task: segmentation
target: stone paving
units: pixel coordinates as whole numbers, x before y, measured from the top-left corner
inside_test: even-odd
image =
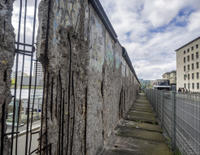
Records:
[[[171,155],[173,154],[168,147],[167,142],[163,135],[162,134],[162,130],[158,124],[155,113],[154,114],[153,109],[150,104],[146,98],[144,94],[140,94],[134,105],[130,109],[125,118],[122,120],[120,122],[112,134],[111,137],[105,147],[104,151],[102,155]]]

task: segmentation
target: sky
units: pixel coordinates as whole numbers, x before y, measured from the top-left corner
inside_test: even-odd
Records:
[[[131,59],[133,65],[139,78],[150,80],[161,78],[162,74],[176,69],[176,55],[175,50],[190,41],[200,36],[200,0],[100,0],[101,3],[117,34],[120,42],[126,49]],[[34,8],[34,1],[28,1],[26,32],[26,42],[31,44],[32,40],[33,18]],[[15,28],[15,31],[17,35],[19,8],[20,0],[15,0],[13,14],[12,22]],[[24,9],[22,15],[21,36],[21,40],[23,43],[23,17]],[[28,56],[26,59],[26,66],[31,66]],[[25,72],[30,72],[30,67],[26,67]],[[36,28],[39,23],[36,22]],[[20,57],[20,62],[22,61],[22,57]],[[23,7],[25,4],[23,0]],[[22,69],[22,66],[18,67]]]
[[[120,42],[126,49],[131,59],[133,65],[139,78],[150,80],[162,78],[162,74],[176,69],[176,55],[175,50],[192,40],[200,36],[200,0],[100,0],[101,3],[117,34]]]

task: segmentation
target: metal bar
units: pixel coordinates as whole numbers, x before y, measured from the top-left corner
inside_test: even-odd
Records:
[[[176,148],[176,92],[173,91],[172,94],[172,150],[174,151]]]
[[[161,100],[161,126],[163,129],[164,116],[164,91],[162,91]]]
[[[25,43],[17,42],[15,42],[15,44],[20,45],[26,46],[33,47],[33,45]]]
[[[22,87],[23,81],[24,71],[24,67],[25,55],[23,55],[22,66],[22,73],[21,78],[20,89],[19,104],[18,114],[17,127],[16,132],[18,132],[19,126],[19,119],[20,113],[21,103]],[[26,24],[27,8],[27,0],[25,0],[25,5],[24,20],[24,31],[23,35],[24,33],[23,40],[24,45],[26,42]],[[18,134],[16,134],[16,138],[15,149],[15,155],[17,155],[18,143]],[[25,46],[23,46],[23,50],[25,50]]]
[[[62,123],[61,125],[62,121],[61,123],[62,113],[61,114],[62,105],[62,95],[63,97],[62,92],[62,84],[60,70],[59,73],[59,79],[58,77],[59,81],[58,79],[59,83],[57,84],[60,84],[60,101],[59,110],[59,114],[60,114],[58,118],[59,118],[59,135],[58,140],[59,144],[58,149],[59,155],[61,154],[61,127]]]
[[[45,109],[45,125],[46,129],[45,134],[45,142],[46,146],[50,145],[48,143],[48,118],[49,120],[48,115],[48,110],[47,105],[48,107],[48,102],[49,88],[49,73],[47,73],[47,86],[46,90],[47,88],[46,92],[46,96]],[[48,150],[46,150],[46,155],[48,155]]]
[[[24,49],[25,50],[17,49],[16,48],[15,53],[18,53],[26,55],[31,56],[34,51],[32,52],[33,51],[28,51]],[[24,47],[25,47],[25,46],[24,45]]]
[[[13,104],[14,102],[13,110],[13,114],[12,127],[12,134],[13,133],[14,133],[15,120],[15,116],[16,102],[17,85],[18,69],[18,62],[19,56],[17,52],[16,54],[16,64],[15,71],[16,71],[15,75],[15,79],[14,94],[14,100]],[[18,33],[17,42],[21,41],[20,40],[20,35],[21,25],[22,9],[22,0],[20,0],[19,15],[18,29]],[[14,139],[13,134],[11,135],[11,155],[13,154],[13,137]],[[19,51],[19,45],[18,43],[17,48]]]
[[[5,108],[6,102],[4,102],[4,104],[2,106],[2,122],[1,120],[2,124],[1,137],[1,154],[3,155],[4,145],[4,138],[5,134],[4,136],[5,132],[5,116],[6,116],[5,112]]]
[[[29,128],[29,117],[30,101],[31,90],[32,78],[32,71],[33,59],[33,55],[31,55],[31,59],[30,72],[29,88],[28,101],[28,109],[27,124],[26,140],[25,153],[26,155],[28,150],[28,140],[29,136],[28,132]],[[35,49],[34,45],[35,43],[35,34],[36,18],[36,14],[37,4],[37,0],[35,0],[34,11],[34,12],[33,28],[31,29],[33,29],[32,36],[32,54],[34,53]],[[30,142],[29,143],[30,143],[29,150],[30,151],[31,142],[32,138],[30,138]],[[37,78],[36,80],[35,78],[35,89],[36,89]],[[32,122],[31,120],[31,125],[30,125],[32,129]],[[34,91],[34,99],[35,97],[35,90]],[[27,7],[26,5],[25,7]],[[34,103],[33,104],[34,106]],[[31,129],[30,130],[31,132]]]
[[[36,86],[37,86],[37,67],[38,63],[36,60],[36,64],[35,68],[36,66],[35,78],[34,91],[33,100],[31,114],[31,119],[30,132],[32,132],[32,128],[33,118],[33,114],[35,102]],[[32,135],[32,133],[30,136],[29,147],[29,155],[31,151]]]

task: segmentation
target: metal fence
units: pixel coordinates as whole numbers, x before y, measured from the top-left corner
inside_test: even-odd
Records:
[[[198,94],[186,94],[159,90],[147,89],[145,92],[149,100],[157,114],[158,119],[162,127],[167,134],[170,139],[171,139],[172,149],[179,148],[180,152],[184,155],[199,155],[200,153],[200,95]]]
[[[6,114],[6,129],[3,133],[3,138],[2,143],[8,137],[9,144],[7,147],[9,155],[35,154],[38,150],[39,145],[38,141],[40,129],[41,121],[42,102],[43,94],[43,78],[42,67],[40,63],[36,60],[36,50],[35,46],[36,42],[37,18],[38,0],[16,0],[13,6],[13,12],[12,23],[14,27],[16,36],[15,49],[15,57],[14,64],[11,77],[12,82],[11,87],[12,100],[8,106],[8,110]],[[1,147],[1,152],[4,152],[4,147]]]

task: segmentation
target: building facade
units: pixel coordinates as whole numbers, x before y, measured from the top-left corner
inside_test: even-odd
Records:
[[[200,92],[200,65],[200,37],[199,37],[195,39],[176,50],[177,76],[177,90],[180,88],[184,88],[189,91],[192,92]]]
[[[162,75],[163,79],[169,80],[171,86],[172,85],[176,85],[176,71],[170,71],[172,72],[167,72]]]

